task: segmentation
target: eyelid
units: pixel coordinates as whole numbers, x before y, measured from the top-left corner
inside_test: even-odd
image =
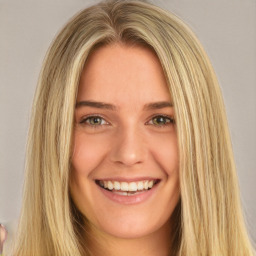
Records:
[[[145,124],[146,125],[152,125],[156,127],[162,127],[175,124],[175,120],[173,116],[172,115],[160,114],[153,114]],[[100,114],[89,114],[84,116],[80,119],[79,124],[90,126],[95,128],[106,125],[110,125],[110,123]],[[99,118],[105,122],[106,123],[101,124],[97,124],[93,125],[89,123],[86,123],[86,121],[90,118]],[[162,117],[169,120],[168,122],[164,124],[160,124],[158,125],[153,123],[153,119],[158,117]]]
[[[87,124],[89,126],[95,127],[98,126],[107,125],[111,124],[107,121],[106,120],[104,117],[99,114],[90,114],[83,116],[79,122],[81,124]],[[93,125],[92,125],[88,123],[86,123],[86,121],[91,118],[99,118],[105,121],[106,122],[105,124]]]
[[[161,127],[169,125],[171,125],[175,124],[175,120],[173,116],[168,115],[164,114],[156,114],[152,116],[151,116],[149,121],[146,122],[146,126],[147,125],[153,125],[157,127]],[[157,117],[162,117],[166,119],[170,119],[168,120],[171,121],[166,124],[162,124],[156,125],[152,122],[153,123],[149,124],[149,122],[153,121],[154,117],[155,118]]]

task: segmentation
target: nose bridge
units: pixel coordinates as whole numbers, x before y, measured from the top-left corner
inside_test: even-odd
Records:
[[[145,159],[146,155],[146,150],[144,138],[143,133],[141,128],[135,125],[130,124],[129,126],[122,127],[119,128],[115,137],[113,145],[112,144],[111,160],[115,162],[121,163],[127,166],[131,166],[138,163],[142,163]]]

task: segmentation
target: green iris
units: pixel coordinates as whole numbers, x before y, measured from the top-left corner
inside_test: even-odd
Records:
[[[158,126],[161,125],[165,125],[166,123],[170,123],[170,122],[169,118],[167,118],[163,116],[156,116],[158,117],[154,117],[152,121],[153,121],[153,124]]]
[[[102,123],[102,118],[100,117],[91,117],[87,119],[90,125],[101,125]]]

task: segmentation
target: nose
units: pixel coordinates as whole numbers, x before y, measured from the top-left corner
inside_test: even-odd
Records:
[[[131,128],[125,127],[127,128],[120,129],[115,136],[111,149],[111,155],[110,157],[112,162],[118,163],[128,167],[128,166],[132,166],[141,163],[145,161],[147,152],[146,145],[143,134],[142,135],[143,132],[133,127]]]

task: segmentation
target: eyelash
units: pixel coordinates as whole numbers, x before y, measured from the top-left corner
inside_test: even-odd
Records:
[[[155,115],[145,124],[148,125],[152,125],[156,127],[160,127],[161,128],[166,126],[175,124],[175,121],[173,117],[166,115]],[[105,125],[109,125],[109,124],[102,116],[98,115],[91,115],[83,118],[79,123],[82,124],[87,125],[93,128],[100,128],[100,126]],[[158,125],[154,123],[153,124],[155,118],[162,118],[162,119],[166,123]],[[94,118],[96,119],[100,119],[101,123],[99,124],[92,124],[86,122],[89,121],[89,122]],[[106,122],[104,123],[106,124],[102,124],[102,121]],[[151,122],[153,123],[148,123]]]
[[[168,125],[172,125],[175,124],[175,121],[173,117],[166,115],[155,115],[149,120],[152,121],[152,125],[156,126],[157,127],[163,127]],[[153,123],[153,120],[157,118],[161,118],[164,119],[165,123],[163,124],[158,125]],[[147,123],[148,125],[148,122]]]
[[[99,126],[109,124],[107,121],[105,121],[105,119],[99,115],[89,115],[91,116],[87,116],[82,119],[79,123],[82,124],[87,125],[93,128],[99,128]],[[104,120],[106,123],[107,124],[93,124],[95,125],[86,122],[89,120],[90,122],[90,119],[94,119],[92,118],[97,119],[95,118],[102,120],[100,121]]]

